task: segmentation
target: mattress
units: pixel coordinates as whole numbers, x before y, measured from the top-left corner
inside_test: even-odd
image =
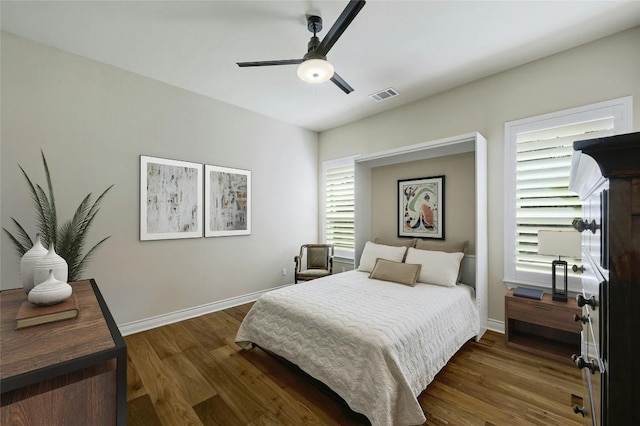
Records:
[[[368,278],[368,272],[350,271],[268,292],[259,298],[243,320],[235,341],[245,349],[252,343],[285,358],[328,386],[346,401],[352,410],[363,414],[375,425],[410,425],[421,424],[426,420],[417,398],[440,370],[465,342],[479,333],[479,319],[473,296],[473,288],[466,286],[444,287],[420,283],[413,287]]]

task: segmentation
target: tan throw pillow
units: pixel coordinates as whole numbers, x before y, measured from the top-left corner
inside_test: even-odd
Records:
[[[378,244],[393,246],[415,247],[417,239],[416,238],[408,239],[398,239],[376,238],[374,242]]]
[[[378,258],[373,269],[368,278],[392,282],[412,286],[414,287],[420,274],[421,265],[396,262]]]
[[[432,241],[427,240],[417,240],[417,241],[414,247],[421,250],[439,251],[446,252],[457,252],[466,253],[469,243],[469,241],[459,242]]]
[[[420,264],[422,266],[418,281],[424,283],[433,284],[448,287],[453,287],[457,284],[461,261],[464,255],[460,252],[449,253],[440,251],[432,251],[409,248],[405,260],[407,263]]]
[[[368,241],[366,243],[362,253],[358,270],[365,272],[371,272],[375,264],[377,258],[381,258],[393,261],[402,262],[407,249],[406,247],[397,247],[378,244]]]

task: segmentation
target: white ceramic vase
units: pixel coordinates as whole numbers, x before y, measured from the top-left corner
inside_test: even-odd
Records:
[[[72,293],[72,288],[68,283],[60,281],[55,277],[53,269],[49,273],[48,278],[42,283],[37,285],[29,292],[28,297],[29,302],[38,305],[46,306],[47,305],[53,305],[62,302],[70,297]]]
[[[34,284],[36,286],[48,279],[49,273],[52,270],[56,279],[65,283],[68,281],[68,266],[65,260],[55,252],[54,244],[51,242],[48,252],[36,263],[33,274]]]
[[[34,269],[38,261],[47,254],[47,250],[41,243],[40,233],[36,235],[36,240],[31,249],[26,252],[21,259],[20,264],[20,276],[22,285],[24,290],[28,294],[34,286]]]

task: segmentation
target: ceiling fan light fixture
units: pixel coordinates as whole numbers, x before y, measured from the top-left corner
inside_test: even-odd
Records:
[[[304,81],[310,83],[321,83],[330,80],[334,74],[334,68],[332,64],[325,60],[321,59],[307,59],[298,66],[297,73],[299,78]]]

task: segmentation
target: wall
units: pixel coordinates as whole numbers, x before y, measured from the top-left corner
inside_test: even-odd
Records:
[[[488,139],[489,257],[489,319],[503,322],[506,286],[503,282],[503,236],[504,124],[508,121],[630,95],[634,96],[634,131],[640,130],[640,26],[632,29],[450,90],[401,107],[320,133],[320,162],[350,155],[365,154],[477,131]]]
[[[45,184],[39,150],[44,150],[50,166],[60,218],[69,218],[87,192],[99,193],[112,183],[116,185],[105,199],[89,234],[89,243],[94,244],[104,236],[112,236],[96,253],[84,276],[95,278],[118,324],[130,322],[255,292],[293,281],[293,258],[302,243],[317,241],[317,192],[308,190],[318,186],[318,151],[317,134],[205,97],[3,32],[1,66],[1,222],[3,227],[14,229],[9,217],[17,218],[34,237],[36,230],[32,204],[25,181],[17,165],[21,164],[35,182]],[[140,154],[251,170],[253,188],[252,235],[246,236],[139,242],[139,158]],[[3,235],[1,245],[1,289],[19,287],[18,258],[7,237]],[[289,275],[281,276],[285,266]]]
[[[377,238],[396,239],[398,226],[397,221],[398,208],[397,195],[397,180],[405,179],[445,175],[445,200],[444,219],[446,232],[445,237],[447,241],[462,241],[469,240],[468,253],[475,253],[475,161],[473,153],[465,153],[438,158],[373,168],[371,172],[371,187],[376,189],[371,193],[372,225],[372,235]]]

